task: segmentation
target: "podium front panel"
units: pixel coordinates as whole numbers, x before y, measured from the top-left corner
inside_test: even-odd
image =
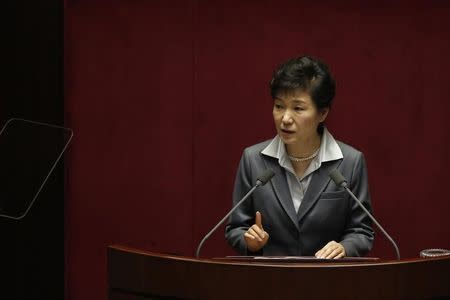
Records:
[[[450,258],[415,259],[396,261],[347,262],[319,263],[265,262],[252,262],[205,259],[198,259],[147,252],[119,246],[110,246],[108,250],[108,289],[109,299],[119,300],[128,299],[132,300],[151,299],[298,299],[428,299],[445,299],[450,296],[450,287],[448,283],[450,276]]]

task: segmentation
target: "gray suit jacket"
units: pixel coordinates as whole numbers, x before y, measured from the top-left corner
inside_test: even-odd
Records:
[[[353,199],[342,188],[338,187],[329,179],[329,172],[337,168],[348,181],[349,187],[370,212],[371,208],[366,165],[364,157],[362,153],[348,145],[338,141],[344,159],[322,163],[321,167],[313,173],[309,186],[297,213],[296,213],[290,193],[284,168],[280,166],[277,159],[260,153],[270,142],[271,140],[246,148],[241,159],[235,182],[233,197],[233,206],[255,185],[256,179],[265,169],[270,168],[275,172],[275,176],[265,185],[256,189],[252,196],[248,199],[232,214],[226,227],[225,237],[231,246],[242,255],[280,255],[311,256],[330,241],[340,242],[345,248],[347,256],[363,256],[371,249],[374,237],[374,233],[371,227],[371,221]],[[257,253],[250,253],[247,249],[243,235],[245,231],[255,223],[255,211],[260,211],[262,215],[262,222],[264,229],[269,235],[268,243]]]

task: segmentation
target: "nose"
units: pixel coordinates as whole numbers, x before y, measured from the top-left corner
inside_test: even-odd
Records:
[[[286,124],[290,124],[294,121],[293,120],[289,113],[287,111],[283,114],[282,119],[282,123]]]

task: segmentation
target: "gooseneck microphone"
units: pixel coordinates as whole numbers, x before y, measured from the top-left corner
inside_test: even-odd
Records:
[[[362,204],[360,201],[347,186],[347,182],[344,176],[336,169],[332,170],[329,175],[336,185],[344,188],[348,193],[357,203],[366,213],[369,217],[376,225],[382,232],[392,244],[394,246],[396,253],[397,259],[400,260],[400,253],[398,248],[395,242],[383,228],[370,213]]]
[[[214,228],[209,231],[203,238],[197,247],[196,256],[198,259],[200,255],[200,251],[205,241],[216,231],[219,226],[223,224],[223,223],[231,214],[234,211],[252,194],[257,187],[265,185],[275,174],[271,169],[266,169],[261,175],[257,177],[256,183],[238,203],[226,214],[224,218],[217,223]]]

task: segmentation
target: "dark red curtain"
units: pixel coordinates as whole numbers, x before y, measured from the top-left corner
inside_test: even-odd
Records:
[[[66,2],[65,72],[66,124],[74,129],[75,135],[67,161],[66,208],[66,295],[68,299],[104,299],[106,295],[106,245],[121,244],[153,251],[192,255],[200,239],[230,208],[234,176],[243,147],[274,137],[268,84],[272,70],[281,62],[293,56],[307,54],[319,57],[330,65],[338,84],[335,104],[328,121],[328,127],[335,137],[363,151],[367,160],[375,215],[398,243],[403,257],[417,257],[421,248],[450,247],[449,200],[445,191],[449,161],[450,115],[448,72],[450,65],[449,53],[450,5],[437,1],[378,1],[314,2],[308,1],[96,1],[70,0]],[[203,256],[221,256],[232,253],[220,231],[204,245]],[[371,256],[394,258],[394,250],[379,233]]]

